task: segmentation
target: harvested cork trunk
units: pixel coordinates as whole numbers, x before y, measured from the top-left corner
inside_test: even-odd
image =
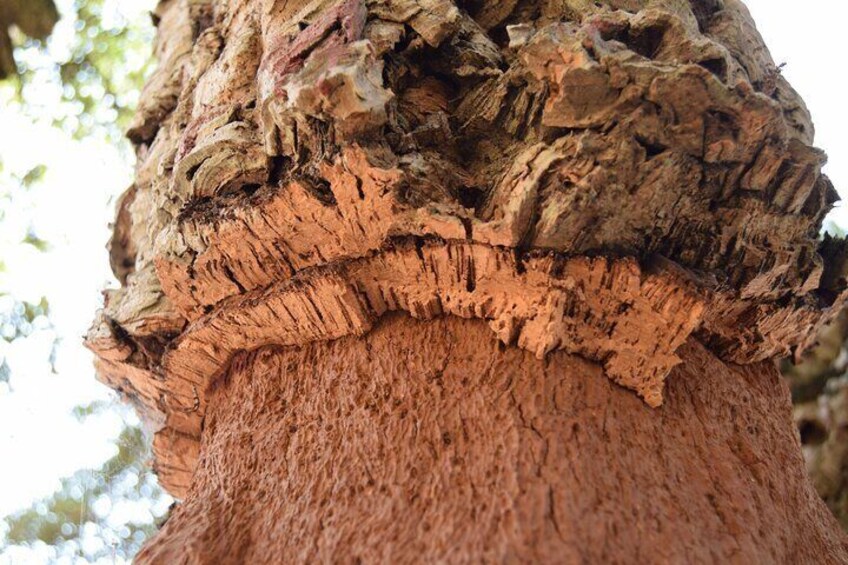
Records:
[[[807,479],[787,391],[775,368],[775,358],[801,354],[846,301],[844,241],[816,238],[821,221],[835,200],[804,104],[776,69],[744,6],[736,0],[531,0],[454,2],[449,0],[166,0],[157,7],[159,68],[147,84],[129,136],[138,149],[136,180],[120,201],[110,255],[122,288],[110,291],[86,341],[98,356],[99,377],[132,401],[154,434],[155,466],[163,485],[183,501],[138,558],[144,562],[654,562],[713,561],[845,562],[848,542]]]

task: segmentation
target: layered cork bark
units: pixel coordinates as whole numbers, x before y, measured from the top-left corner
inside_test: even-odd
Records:
[[[394,492],[385,519],[395,525],[352,542],[301,553],[321,537],[312,526],[333,516],[351,528],[364,518],[333,486],[353,478],[353,471],[336,470],[306,495],[290,473],[310,470],[309,449],[288,456],[269,447],[287,445],[293,432],[251,398],[250,382],[276,383],[282,396],[302,386],[334,428],[347,426],[339,402],[389,409],[390,394],[368,399],[321,387],[341,369],[331,360],[304,363],[300,355],[357,364],[356,379],[421,379],[438,358],[399,368],[391,357],[424,349],[408,317],[384,327],[383,319],[394,312],[420,320],[422,332],[445,323],[464,331],[431,339],[434,347],[456,346],[470,354],[451,361],[466,377],[455,398],[476,394],[489,363],[505,362],[506,394],[520,381],[506,376],[518,370],[566,383],[586,378],[573,369],[576,355],[621,388],[603,388],[611,398],[641,397],[640,417],[663,421],[671,411],[681,416],[665,440],[682,452],[700,449],[683,426],[692,409],[663,405],[666,378],[719,380],[726,391],[741,373],[771,383],[767,398],[783,398],[769,362],[809,347],[817,327],[834,316],[845,301],[845,242],[816,237],[822,218],[835,200],[804,104],[775,68],[744,6],[736,0],[505,1],[395,0],[166,0],[157,7],[159,68],[148,83],[129,135],[139,154],[136,181],[121,200],[110,253],[123,288],[111,292],[88,337],[102,379],[132,400],[155,433],[156,470],[167,489],[188,501],[148,556],[185,552],[190,561],[243,558],[272,561],[275,548],[293,560],[346,559],[345,548],[361,547],[369,559],[412,559],[416,553],[374,553],[394,528],[402,528],[413,497],[443,521],[417,536],[436,559],[449,524],[465,515],[462,496],[437,502],[426,478],[404,482],[407,499]],[[844,544],[806,484],[796,458],[778,456],[769,439],[751,438],[745,464],[775,471],[788,465],[795,478],[752,485],[754,496],[773,498],[774,512],[759,509],[764,526],[786,533],[768,549],[737,543],[743,556],[808,557],[813,550],[836,560],[844,557]],[[457,539],[457,559],[521,560],[545,519],[501,516]],[[277,523],[260,522],[247,542],[231,518],[236,499],[254,510],[267,499],[303,501],[298,516]],[[653,471],[666,496],[694,496],[696,468],[679,472],[659,466]],[[663,530],[681,511],[667,499],[638,520],[614,522],[616,531],[636,535],[650,518]],[[236,425],[268,430],[268,450],[244,453],[228,443]],[[799,451],[784,413],[757,416],[743,412],[784,439],[786,454]],[[582,534],[565,534],[551,547],[592,558],[629,553],[599,553]],[[312,446],[336,465],[375,447],[352,439],[350,445]],[[408,467],[398,436],[388,436],[381,472]],[[534,512],[540,508],[492,482],[481,493]],[[361,356],[386,327],[397,330],[397,342],[382,350],[383,360]],[[656,446],[657,438],[636,429],[631,437],[589,439]],[[818,542],[801,550],[799,516],[809,517]],[[709,499],[733,496],[729,475],[717,474]],[[506,407],[478,413],[481,425],[496,429]],[[540,424],[562,441],[555,411],[540,413]],[[510,542],[495,543],[494,530],[522,523]],[[723,525],[748,523],[716,502]],[[724,392],[701,401],[715,411],[729,403]],[[498,449],[489,436],[468,439],[480,450]],[[710,533],[686,546],[705,548],[722,536]],[[701,434],[723,434],[724,421],[705,424]],[[626,461],[594,462],[626,474]],[[801,504],[805,511],[791,518],[780,505]],[[454,464],[472,467],[473,450]],[[594,416],[575,408],[577,422]],[[274,362],[257,369],[256,355]],[[761,397],[760,382],[746,398]],[[637,417],[622,407],[622,422]],[[397,539],[413,540],[409,527]]]

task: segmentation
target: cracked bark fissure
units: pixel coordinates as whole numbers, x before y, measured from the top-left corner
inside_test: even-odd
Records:
[[[832,317],[845,302],[844,242],[817,239],[818,226],[835,200],[804,104],[776,70],[743,5],[735,0],[453,2],[449,0],[166,0],[157,7],[159,68],[147,83],[129,135],[139,154],[135,183],[121,200],[110,254],[123,288],[111,292],[88,337],[102,380],[130,398],[154,432],[155,465],[163,486],[186,500],[139,559],[166,562],[355,560],[552,561],[723,559],[844,560],[846,543],[807,482],[774,358],[807,349],[818,326]]]

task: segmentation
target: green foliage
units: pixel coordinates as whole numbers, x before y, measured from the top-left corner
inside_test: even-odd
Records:
[[[31,246],[41,253],[49,249],[49,243],[37,235],[33,229],[19,222],[10,224],[4,221],[13,217],[17,219],[26,215],[28,206],[27,191],[42,180],[46,170],[45,165],[38,165],[19,175],[13,170],[6,171],[0,162],[0,244],[9,252],[12,246],[21,245]],[[4,289],[0,280],[0,338],[8,343],[27,337],[35,331],[48,329],[50,325],[49,318],[49,304],[47,298],[42,296],[39,301],[35,303],[15,297]],[[3,361],[0,370],[0,382],[9,382],[9,366]],[[0,275],[6,271],[5,261],[0,256]]]
[[[79,0],[74,4],[77,10],[75,27],[79,41],[74,44],[69,58],[59,65],[59,75],[64,86],[63,93],[64,100],[81,104],[83,116],[98,116],[115,117],[108,124],[123,132],[128,125],[136,102],[135,94],[139,91],[149,65],[149,56],[139,59],[140,65],[132,66],[125,57],[128,51],[146,51],[151,39],[146,26],[142,28],[131,26],[125,21],[117,21],[105,27],[102,20],[104,0]],[[84,129],[86,119],[79,122]],[[101,121],[98,125],[108,125]]]
[[[0,292],[0,337],[7,342],[11,342],[19,338],[29,336],[35,329],[46,329],[49,325],[48,317],[49,311],[49,304],[46,298],[42,297],[39,303],[35,304],[15,299],[13,296]]]
[[[23,38],[16,54],[20,75],[11,79],[15,84],[8,98],[36,120],[45,116],[43,104],[33,105],[33,99],[44,100],[46,93],[52,122],[77,138],[95,135],[104,135],[116,142],[120,140],[132,116],[143,80],[150,69],[150,50],[153,32],[150,22],[126,20],[116,0],[69,0],[58,5],[63,17],[54,34],[54,38],[63,26],[72,26],[73,38],[67,45],[55,46],[52,38],[46,42]]]
[[[73,410],[74,417],[79,421],[83,421],[89,416],[100,413],[110,407],[110,405],[102,401],[96,401],[85,405],[76,406]]]
[[[34,247],[39,251],[43,252],[49,250],[49,243],[46,241],[38,237],[37,235],[30,231],[27,234],[22,241],[22,243],[30,245]]]
[[[28,189],[38,182],[42,180],[47,170],[45,165],[39,164],[32,168],[19,178],[19,183],[21,187]]]

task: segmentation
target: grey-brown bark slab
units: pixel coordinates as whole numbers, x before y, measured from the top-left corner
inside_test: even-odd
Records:
[[[666,378],[681,363],[684,344],[698,343],[724,363],[756,366],[788,354],[799,354],[813,342],[816,327],[834,316],[846,299],[844,241],[817,239],[818,225],[835,200],[834,189],[820,171],[825,155],[813,146],[813,127],[803,103],[774,66],[743,5],[737,1],[575,1],[455,2],[448,0],[165,0],[157,7],[159,68],[147,83],[130,134],[139,156],[135,182],[120,203],[110,257],[123,286],[110,292],[88,338],[103,380],[133,400],[156,434],[153,445],[160,480],[173,494],[203,500],[211,483],[193,477],[199,458],[227,455],[208,442],[213,392],[233,378],[246,354],[267,346],[301,348],[337,339],[353,348],[394,311],[427,321],[447,316],[483,320],[491,332],[475,346],[527,350],[542,368],[551,355],[579,355],[653,408],[663,405]],[[695,358],[686,374],[706,373]],[[815,502],[804,499],[804,512],[820,512]],[[679,437],[678,449],[697,449]],[[620,441],[654,442],[638,435]],[[469,375],[486,368],[468,364]]]

